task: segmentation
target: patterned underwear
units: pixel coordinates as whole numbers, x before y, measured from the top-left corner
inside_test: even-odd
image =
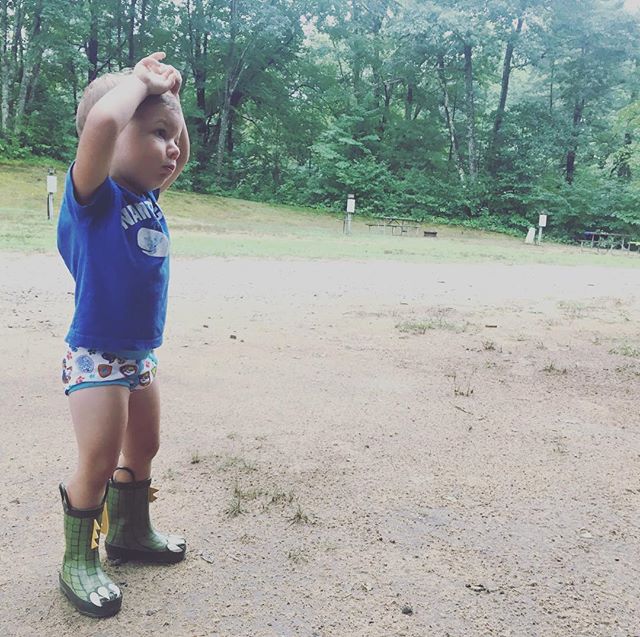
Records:
[[[131,391],[144,389],[152,383],[156,375],[158,362],[154,350],[143,351],[105,352],[93,349],[69,346],[66,354],[62,361],[62,381],[67,395],[76,390],[91,387],[107,385],[120,385],[126,387]]]

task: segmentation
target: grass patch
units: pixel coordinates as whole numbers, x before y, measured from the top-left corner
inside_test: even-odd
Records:
[[[237,456],[230,456],[225,458],[220,465],[220,470],[225,471],[232,469],[236,469],[242,472],[251,472],[256,471],[255,463],[246,461],[244,458]]]
[[[311,521],[308,516],[302,509],[300,504],[298,504],[297,508],[294,514],[290,520],[291,524],[307,524]]]
[[[470,384],[475,373],[475,369],[465,378],[460,378],[456,371],[446,376],[452,380],[452,385],[453,395],[457,397],[471,397],[474,393],[474,389]]]
[[[242,505],[242,499],[235,497],[224,511],[225,515],[230,518],[234,518],[240,516],[246,512]]]
[[[559,301],[557,305],[566,318],[573,319],[583,318],[589,315],[593,308],[586,304],[575,301]]]
[[[640,357],[640,348],[639,348],[628,343],[623,343],[609,350],[609,353],[618,355],[636,358]]]
[[[176,256],[193,256],[324,259],[389,260],[417,262],[494,262],[512,264],[541,263],[567,265],[608,265],[622,267],[640,267],[640,260],[621,254],[594,255],[580,252],[579,248],[549,243],[539,246],[525,246],[520,239],[501,234],[472,230],[459,226],[424,224],[425,228],[438,230],[438,239],[369,234],[366,224],[369,219],[356,216],[351,237],[342,236],[342,215],[299,207],[266,204],[216,196],[173,191],[162,194],[161,203],[172,233],[172,254]],[[58,192],[55,196],[56,211],[61,201],[67,165],[45,160],[39,162],[0,162],[0,250],[56,253],[56,219],[46,220],[46,173],[49,166],[54,167],[58,175]]]
[[[560,368],[556,366],[553,362],[549,362],[545,367],[543,367],[542,371],[548,374],[557,375],[567,375],[567,368]]]
[[[452,308],[436,308],[423,321],[404,321],[395,326],[400,332],[405,333],[422,335],[431,330],[439,330],[452,331],[458,333],[466,330],[467,324],[458,324],[453,322],[448,318],[452,312]]]
[[[287,553],[287,557],[293,564],[308,563],[309,559],[305,550],[300,548],[292,548]]]

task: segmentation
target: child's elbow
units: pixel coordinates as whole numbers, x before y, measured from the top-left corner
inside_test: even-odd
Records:
[[[98,102],[91,110],[88,115],[83,129],[83,133],[88,131],[99,132],[105,135],[114,138],[118,135],[119,131],[118,123],[114,116],[108,111],[102,108]]]

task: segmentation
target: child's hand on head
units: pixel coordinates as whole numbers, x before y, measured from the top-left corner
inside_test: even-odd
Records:
[[[181,84],[181,78],[179,73],[173,66],[164,64],[160,61],[166,57],[165,52],[156,52],[139,61],[134,68],[134,75],[140,79],[147,87],[149,94],[161,94],[170,90],[176,96]]]
[[[173,85],[170,89],[171,93],[177,98],[179,98],[179,92],[181,87],[182,81],[182,77],[180,73],[177,69],[174,69],[174,81]]]

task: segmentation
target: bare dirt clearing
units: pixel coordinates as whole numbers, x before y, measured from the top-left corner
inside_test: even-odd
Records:
[[[158,528],[186,533],[190,548],[185,562],[167,569],[124,565],[106,567],[126,593],[122,612],[113,619],[98,622],[76,615],[55,588],[63,544],[57,482],[68,475],[74,461],[74,443],[58,371],[66,328],[72,312],[72,283],[57,256],[0,254],[0,350],[5,363],[0,406],[5,437],[0,454],[3,551],[0,558],[0,635],[130,635],[313,636],[637,635],[640,610],[640,429],[637,398],[640,381],[640,301],[636,270],[587,267],[417,264],[388,262],[174,259],[167,341],[159,351],[164,413],[164,444],[153,471],[160,497],[152,509]]]

